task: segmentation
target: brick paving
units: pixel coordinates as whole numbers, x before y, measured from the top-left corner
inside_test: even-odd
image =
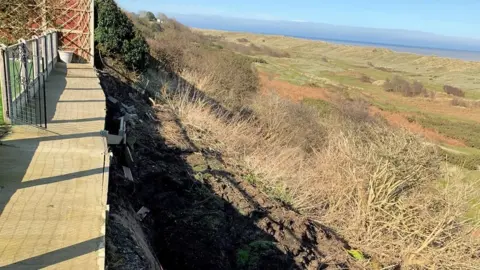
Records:
[[[0,269],[104,269],[104,245],[106,202],[109,163],[106,141],[100,134],[105,124],[105,97],[94,71],[89,65],[75,64],[64,65],[59,64],[47,82],[47,100],[48,130],[43,130],[26,126],[15,126],[0,146]]]

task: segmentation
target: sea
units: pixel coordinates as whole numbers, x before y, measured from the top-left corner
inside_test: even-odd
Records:
[[[392,51],[410,53],[422,55],[443,57],[450,58],[459,59],[469,61],[476,61],[480,62],[480,51],[468,51],[449,49],[432,48],[420,47],[401,45],[396,45],[377,43],[364,42],[329,39],[317,38],[301,37],[297,37],[300,38],[315,40],[319,40],[338,44],[359,46],[368,47],[377,47],[391,49]]]

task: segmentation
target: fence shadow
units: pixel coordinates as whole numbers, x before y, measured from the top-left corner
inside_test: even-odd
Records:
[[[88,149],[93,145],[93,138],[101,137],[100,130],[93,132],[88,132],[77,130],[56,129],[53,131],[41,129],[27,125],[14,126],[11,133],[0,142],[0,217],[1,223],[0,234],[5,235],[0,242],[0,267],[4,265],[7,252],[14,252],[24,248],[22,244],[37,239],[47,239],[50,234],[52,238],[65,237],[71,240],[71,233],[57,232],[55,228],[46,228],[47,221],[53,217],[58,218],[58,223],[66,222],[63,209],[71,208],[73,200],[65,200],[67,192],[82,193],[87,186],[95,185],[92,181],[102,181],[104,169],[101,165],[97,168],[89,168],[89,166],[78,166],[79,162],[84,162],[85,158],[79,155],[87,155],[89,160],[97,159],[103,161],[103,154],[99,152],[98,157],[90,154]],[[89,241],[29,258],[24,256],[17,256],[21,260],[6,266],[6,268],[20,268],[24,267],[36,269],[74,258],[98,249],[99,241],[95,239]],[[66,86],[67,69],[65,64],[59,62],[46,83],[46,96],[47,106],[46,115],[49,124],[57,113],[66,113],[58,111],[59,100],[64,93]],[[85,205],[75,205],[80,211],[91,207],[92,202],[85,202]],[[86,120],[97,121],[104,121],[104,118],[94,118]],[[78,182],[72,183],[73,179],[82,179]],[[38,240],[38,246],[46,244]],[[56,246],[48,244],[49,249]],[[61,120],[56,124],[63,124]]]

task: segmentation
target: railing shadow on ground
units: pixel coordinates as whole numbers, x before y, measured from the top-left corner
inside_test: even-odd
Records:
[[[102,241],[102,237],[98,237],[57,250],[40,255],[20,261],[14,263],[6,266],[1,269],[36,269],[45,268],[57,264],[68,261],[69,260],[89,253],[94,252],[98,249],[98,243]]]
[[[66,182],[78,178],[104,174],[104,168],[99,168],[69,173],[60,174],[56,172],[51,174],[47,171],[44,175],[55,175],[37,178],[27,174],[28,168],[37,161],[33,157],[38,154],[37,158],[42,155],[47,155],[48,152],[37,153],[39,148],[45,144],[49,144],[49,148],[54,148],[57,141],[68,144],[72,140],[85,138],[100,137],[100,132],[91,132],[63,134],[28,126],[13,127],[13,133],[9,135],[0,142],[0,216],[4,221],[0,231],[5,226],[12,211],[12,204],[16,204],[10,199],[14,196],[19,197],[29,189],[29,192],[46,191],[47,186],[56,183]],[[98,248],[98,239],[93,239],[86,242],[67,247],[30,258],[15,262],[5,267],[6,269],[28,267],[32,268],[49,266],[94,251]],[[59,62],[46,83],[47,113],[48,122],[59,123],[70,122],[66,120],[52,120],[57,112],[57,105],[66,88],[66,65]],[[9,244],[8,239],[4,238],[6,242],[0,243],[0,257]],[[105,119],[86,119],[94,121]],[[46,157],[53,160],[51,154]],[[38,168],[40,171],[47,168]]]
[[[43,132],[34,127],[29,127],[28,125],[24,128],[20,126],[15,130],[24,133],[17,137],[15,133],[9,135],[16,139],[3,138],[7,140],[1,142],[0,147],[0,185],[1,187],[0,192],[2,199],[5,203],[0,205],[0,213],[2,213],[5,206],[12,194],[9,195],[5,194],[5,190],[9,190],[14,193],[16,188],[20,187],[24,177],[35,153],[41,142],[55,140],[59,140],[78,137],[90,136],[94,134],[79,134],[64,136],[58,136],[58,134],[52,133],[48,136],[38,137],[36,133]],[[47,92],[47,101],[48,99],[47,110],[48,114],[47,118],[50,122],[56,112],[56,105],[65,88],[66,84],[65,74],[54,71],[47,82],[48,91]],[[48,134],[48,130],[44,133]]]

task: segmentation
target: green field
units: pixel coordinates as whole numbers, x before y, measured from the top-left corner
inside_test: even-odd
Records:
[[[475,100],[480,99],[480,62],[470,62],[461,60],[394,52],[388,49],[341,45],[325,42],[279,36],[263,35],[207,30],[199,30],[206,34],[221,37],[223,41],[238,43],[238,39],[243,39],[243,44],[247,45],[266,46],[287,52],[291,57],[275,57],[267,55],[256,56],[265,59],[266,63],[256,63],[257,70],[270,74],[274,74],[276,79],[302,86],[316,86],[327,89],[333,93],[345,95],[349,98],[362,98],[382,110],[408,115],[414,115],[413,119],[422,125],[436,130],[443,135],[462,140],[468,145],[480,149],[480,100],[475,103]],[[420,81],[434,97],[405,97],[400,94],[384,91],[382,84],[388,78],[399,76],[411,82]],[[443,86],[448,84],[460,88],[465,91],[466,99],[475,106],[465,108],[451,105],[453,97],[443,92]]]
[[[475,170],[480,161],[480,62],[470,62],[461,60],[394,52],[387,49],[352,46],[280,36],[263,35],[207,30],[198,30],[205,34],[220,37],[220,42],[227,42],[252,46],[265,46],[288,53],[290,57],[277,57],[266,54],[254,56],[263,60],[256,63],[257,69],[277,80],[300,86],[318,87],[328,90],[330,94],[350,98],[361,98],[381,110],[406,118],[410,122],[431,129],[446,137],[463,142],[466,146],[453,146],[440,142],[436,142],[449,163],[471,170]],[[410,82],[419,81],[427,90],[428,96],[407,97],[398,93],[386,92],[383,86],[385,79],[399,76]],[[452,105],[453,97],[443,92],[443,85],[450,85],[461,88],[465,93],[465,100],[473,106],[461,107]],[[332,109],[328,101],[305,98],[303,102],[314,106],[322,112],[327,112]]]

